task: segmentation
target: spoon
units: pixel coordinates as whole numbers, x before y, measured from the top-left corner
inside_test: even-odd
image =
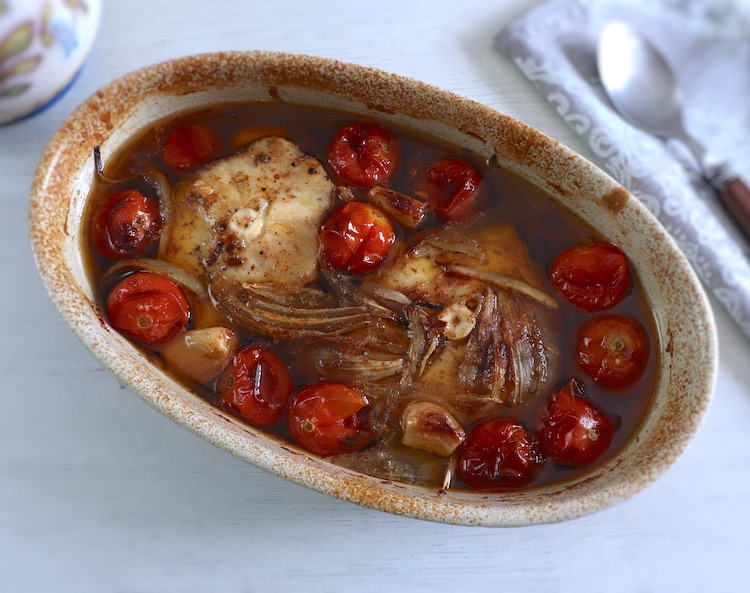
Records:
[[[750,239],[750,189],[731,169],[728,164],[717,159],[685,131],[682,113],[682,95],[672,70],[658,50],[622,21],[613,21],[604,26],[600,34],[597,55],[598,67],[601,81],[612,103],[622,116],[631,123],[658,137],[678,139],[692,154],[700,167],[701,175],[716,192],[724,207],[745,234],[746,238]]]

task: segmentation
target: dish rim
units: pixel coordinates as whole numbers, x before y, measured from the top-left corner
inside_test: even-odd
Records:
[[[467,98],[414,79],[365,66],[298,54],[256,51],[201,54],[171,60],[133,71],[107,84],[82,103],[59,128],[48,145],[34,175],[29,209],[30,239],[37,268],[54,303],[75,334],[118,380],[158,411],[200,437],[242,459],[296,483],[363,506],[417,518],[448,523],[511,526],[562,521],[607,508],[634,495],[665,472],[682,453],[702,423],[712,397],[718,365],[716,330],[709,301],[687,260],[651,213],[599,168],[555,140],[517,120]],[[339,99],[361,104],[382,119],[403,117],[403,106],[411,107],[408,118],[432,126],[435,122],[453,129],[469,141],[487,145],[491,126],[499,127],[509,145],[502,147],[503,159],[515,154],[526,167],[533,158],[533,177],[555,183],[545,188],[560,203],[563,190],[584,182],[600,189],[598,204],[582,203],[577,206],[596,210],[604,218],[626,217],[630,222],[622,228],[662,247],[673,265],[668,277],[686,282],[677,298],[682,307],[692,306],[693,315],[677,320],[663,312],[659,324],[669,322],[669,335],[662,334],[661,354],[669,370],[678,354],[673,349],[692,335],[695,367],[674,369],[690,375],[688,410],[661,410],[680,420],[659,451],[648,450],[648,463],[622,462],[626,453],[642,452],[644,444],[626,444],[620,452],[577,482],[513,493],[447,492],[383,480],[341,468],[244,424],[193,395],[151,364],[139,351],[107,326],[75,267],[82,256],[71,248],[80,211],[83,172],[95,143],[104,145],[146,100],[188,102],[207,93],[246,88],[261,79],[272,100],[292,96],[303,80],[310,85],[303,93],[337,93]],[[553,178],[552,167],[562,167],[565,179]],[[666,382],[660,370],[660,389],[675,389]],[[388,102],[386,94],[404,93]],[[206,88],[208,80],[224,86]],[[494,154],[501,152],[493,139]],[[253,80],[242,79],[250,74],[258,77]],[[671,312],[672,302],[663,304]]]

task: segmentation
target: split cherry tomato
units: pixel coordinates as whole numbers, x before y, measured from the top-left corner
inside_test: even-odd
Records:
[[[611,423],[605,414],[584,398],[583,386],[574,378],[564,387],[550,396],[547,402],[547,412],[543,426],[539,433],[539,442],[542,453],[558,464],[578,466],[584,466],[593,462],[605,452],[611,443],[613,435],[613,429]]]
[[[107,258],[114,259],[139,255],[148,249],[159,237],[161,229],[161,220],[158,202],[152,198],[144,196],[138,191],[133,189],[125,189],[109,194],[97,207],[92,218],[92,237],[95,249],[101,255]]]
[[[261,426],[270,426],[276,423],[282,415],[288,398],[293,388],[293,381],[286,366],[280,358],[269,350],[257,345],[251,345],[241,350],[234,355],[229,365],[224,371],[218,381],[218,393],[220,402],[248,423]]]
[[[648,338],[644,329],[634,318],[623,316],[604,316],[592,320],[584,324],[578,332],[577,357],[579,367],[599,385],[607,390],[624,387],[638,380],[642,375],[648,360],[649,352]]]
[[[438,218],[443,222],[464,220],[476,212],[478,208],[479,190],[482,180],[482,174],[464,161],[457,159],[444,159],[432,165],[425,175],[425,187],[428,201]]]
[[[532,480],[537,468],[537,455],[532,446],[527,430],[524,425],[510,418],[499,418],[482,423],[474,427],[468,435],[458,462],[459,477],[471,488],[479,490],[507,490],[527,484]]]
[[[302,388],[292,395],[287,418],[289,431],[294,440],[306,449],[321,456],[328,456],[356,452],[368,444],[372,434],[365,415],[369,403],[366,397],[354,388],[345,384],[321,381]]]
[[[348,202],[329,216],[320,232],[320,239],[323,252],[333,267],[357,275],[366,273],[378,267],[386,258],[395,240],[395,230],[387,216],[379,209],[373,205],[361,202]]]
[[[221,147],[221,141],[217,133],[211,128],[205,125],[199,124],[179,128],[170,133],[166,140],[163,151],[163,158],[166,165],[176,171],[195,168],[214,158],[218,153]]]
[[[550,280],[555,287],[573,306],[588,312],[600,311],[613,307],[626,296],[629,286],[629,273],[626,258],[619,248],[611,244],[603,242],[586,242],[568,249],[559,254],[552,264],[550,270]]]
[[[169,341],[190,321],[190,304],[183,291],[175,282],[158,274],[147,272],[138,272],[126,277],[118,283],[109,295],[107,309],[110,322],[115,329],[136,340],[149,344],[161,344]]]
[[[346,183],[361,188],[366,188],[385,183],[393,176],[398,164],[398,149],[396,141],[388,131],[375,123],[360,122],[343,127],[335,132],[328,149],[328,160],[337,175]]]

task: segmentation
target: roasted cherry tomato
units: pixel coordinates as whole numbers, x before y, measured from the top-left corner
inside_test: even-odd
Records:
[[[375,123],[360,122],[346,126],[336,131],[328,147],[328,160],[337,175],[346,183],[357,187],[364,188],[386,183],[393,176],[398,164],[398,149],[396,141],[388,131]]]
[[[354,388],[345,384],[321,381],[303,387],[293,394],[290,403],[287,419],[289,431],[294,440],[306,449],[322,456],[326,456],[356,452],[368,444],[372,434],[365,415],[368,405],[368,399]]]
[[[636,320],[630,317],[613,315],[596,318],[586,323],[579,329],[577,347],[577,358],[579,367],[599,385],[607,390],[624,387],[638,380],[643,374],[649,355],[649,343],[645,330]]]
[[[99,204],[94,213],[92,223],[92,237],[96,251],[102,256],[112,259],[135,256],[143,253],[159,238],[161,227],[161,220],[158,202],[154,199],[143,195],[135,189],[124,189],[110,194]]]
[[[463,160],[457,159],[444,159],[432,165],[425,175],[425,188],[428,202],[439,219],[444,222],[463,220],[477,212],[480,186],[482,182],[482,174]]]
[[[584,398],[583,386],[574,378],[564,387],[550,396],[547,402],[547,411],[543,426],[538,435],[541,452],[556,463],[564,465],[583,466],[590,464],[602,455],[611,444],[613,433],[612,424],[605,414]]]
[[[190,304],[183,291],[175,282],[158,274],[149,272],[138,272],[126,277],[118,283],[109,295],[107,307],[110,322],[117,330],[134,339],[149,344],[160,344],[168,342],[183,328],[187,325],[190,319]]]
[[[613,307],[626,296],[629,286],[629,272],[626,258],[619,248],[611,244],[603,242],[586,242],[568,249],[559,254],[552,264],[550,270],[550,279],[557,290],[574,306],[588,312],[597,312]]]
[[[178,128],[171,132],[166,140],[162,154],[165,164],[173,170],[193,169],[213,159],[221,149],[221,141],[217,133],[210,127],[200,124]]]
[[[468,435],[459,458],[458,465],[459,476],[469,487],[479,490],[507,490],[527,484],[533,479],[537,468],[537,455],[533,448],[526,427],[511,418],[499,418],[476,425]]]
[[[387,256],[395,240],[394,228],[387,216],[379,209],[373,205],[361,202],[348,202],[329,216],[320,232],[320,239],[323,252],[333,267],[356,275],[366,273],[376,268]]]
[[[234,355],[230,363],[219,378],[217,391],[221,403],[248,423],[261,426],[270,426],[276,423],[281,416],[293,387],[293,381],[286,366],[279,357],[269,350],[257,345],[251,345],[241,350]]]

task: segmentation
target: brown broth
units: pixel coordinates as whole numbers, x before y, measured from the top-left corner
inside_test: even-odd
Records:
[[[546,282],[545,289],[548,294],[556,294],[547,277],[548,266],[559,252],[582,241],[602,238],[583,222],[526,182],[491,163],[486,163],[453,146],[386,125],[398,140],[402,157],[398,171],[388,186],[408,194],[414,187],[413,173],[446,156],[458,156],[472,163],[483,172],[487,200],[486,209],[488,220],[512,223],[528,247],[532,258]],[[127,180],[112,186],[94,185],[88,208],[89,215],[108,192],[127,186],[152,194],[148,185],[138,180],[135,171],[144,166],[155,166],[167,174],[172,184],[178,183],[186,174],[175,173],[164,166],[160,153],[165,138],[171,129],[198,122],[208,124],[218,132],[225,147],[219,158],[231,154],[232,137],[245,126],[259,125],[284,129],[303,151],[314,156],[325,165],[328,142],[336,129],[362,117],[310,108],[273,103],[237,106],[223,106],[183,115],[158,123],[138,137],[107,163],[104,173],[107,178]],[[575,360],[575,336],[580,325],[592,316],[574,309],[559,298],[561,374],[557,383],[558,389],[574,376],[583,380],[589,400],[607,413],[615,430],[611,447],[594,465],[600,464],[618,451],[635,431],[648,406],[658,368],[658,337],[652,312],[637,279],[637,271],[630,265],[634,280],[629,295],[613,309],[606,312],[631,316],[639,320],[646,330],[650,343],[649,361],[643,376],[636,384],[621,391],[607,391],[599,387],[577,368]],[[269,340],[252,340],[267,344],[288,363],[296,386],[317,379],[309,364],[298,364],[301,354],[293,344],[271,344]],[[535,479],[526,489],[573,478],[592,469],[560,467],[547,460],[540,465]],[[88,255],[91,275],[99,293],[103,311],[111,284],[103,283],[102,277],[112,263],[96,253],[88,236],[85,251]],[[544,412],[547,397],[541,397],[530,407],[524,407],[520,419],[533,435]],[[192,384],[175,377],[213,405],[218,402],[211,386]],[[267,432],[283,439],[289,439],[283,419]],[[158,348],[144,348],[156,364],[162,364]],[[514,408],[500,407],[498,414],[514,416]],[[240,345],[249,343],[252,339],[246,335]],[[464,427],[468,435],[471,424]]]

